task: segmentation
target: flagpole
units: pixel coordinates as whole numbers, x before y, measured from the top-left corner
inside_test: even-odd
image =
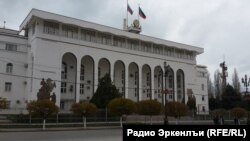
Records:
[[[139,11],[140,5],[140,3],[138,3],[138,21],[140,21]]]
[[[127,23],[126,28],[129,28],[128,27],[128,0],[127,1],[126,11],[127,15]],[[127,30],[128,29],[126,29],[126,30]]]

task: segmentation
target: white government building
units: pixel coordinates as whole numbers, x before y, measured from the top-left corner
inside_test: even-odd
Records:
[[[197,110],[200,114],[204,114],[208,112],[207,71],[206,66],[196,65],[196,57],[204,52],[203,48],[183,44],[139,34],[141,27],[136,19],[129,28],[125,23],[123,30],[64,16],[35,9],[32,9],[20,26],[19,31],[4,28],[0,28],[0,97],[7,98],[9,109],[20,109],[25,108],[27,102],[37,99],[37,92],[41,87],[40,83],[42,79],[50,78],[56,82],[56,87],[53,91],[56,95],[56,104],[63,110],[69,110],[72,103],[82,101],[86,101],[90,100],[98,86],[98,80],[106,74],[110,74],[111,79],[119,91],[124,97],[137,101],[151,99],[155,99],[162,103],[166,101],[172,101],[187,102],[188,96],[192,95],[196,97]],[[169,91],[166,97],[163,93],[166,89]],[[164,74],[167,70],[167,75]]]

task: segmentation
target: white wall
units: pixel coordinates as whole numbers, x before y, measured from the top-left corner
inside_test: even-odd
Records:
[[[196,80],[196,88],[195,95],[196,93],[195,97],[196,99],[197,113],[200,114],[208,114],[209,112],[208,97],[207,80],[207,72],[206,68],[203,68],[197,67]],[[201,72],[205,74],[204,76],[201,76],[199,72]],[[204,85],[204,89],[202,91],[202,85]],[[203,108],[205,108],[205,112],[204,110]]]
[[[27,60],[27,52],[29,49],[27,45],[27,40],[24,38],[20,38],[15,36],[1,35],[0,36],[0,97],[6,98],[10,103],[10,108],[17,109],[25,107],[26,98],[25,95],[24,96],[27,86],[26,81],[27,83],[28,76],[26,76],[26,71],[30,68],[26,68]],[[5,47],[6,43],[15,44],[17,45],[17,51],[9,51],[5,50]],[[12,73],[6,73],[6,67],[7,63],[11,63],[13,64],[13,68]],[[12,83],[11,90],[10,92],[6,92],[5,89],[5,83],[8,82]]]

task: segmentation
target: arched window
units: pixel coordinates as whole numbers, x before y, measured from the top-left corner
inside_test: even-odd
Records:
[[[61,77],[63,79],[67,79],[67,64],[64,62],[62,62],[62,66]]]
[[[176,73],[177,77],[177,101],[179,102],[183,102],[184,104],[185,100],[185,78],[184,80],[185,76],[183,70],[179,69],[178,71],[177,69],[177,75]]]
[[[6,73],[12,73],[13,69],[13,64],[12,63],[8,63],[6,66]]]

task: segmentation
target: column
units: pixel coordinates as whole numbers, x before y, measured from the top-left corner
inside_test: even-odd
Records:
[[[57,70],[56,71],[56,79],[54,79],[59,81],[56,81],[56,88],[55,86],[54,91],[56,95],[56,104],[60,109],[61,95],[61,80],[62,82],[61,75],[61,69]],[[62,64],[61,60],[63,59],[61,57],[59,63],[61,65]],[[57,67],[61,68],[61,66],[59,66]]]
[[[151,83],[150,81],[151,85],[151,99],[154,100],[154,94],[155,96],[154,89],[155,91],[154,84],[154,68],[151,68]]]
[[[95,62],[94,65],[94,83],[93,81],[94,85],[94,92],[92,93],[95,93],[96,89],[97,91],[98,85],[98,66],[99,62],[97,61],[98,60],[93,58],[94,62]]]
[[[173,91],[174,101],[177,101],[177,70],[176,72],[173,68],[173,70],[174,74],[173,72],[174,76],[174,90]]]
[[[139,80],[139,84],[138,87],[139,91],[138,89],[139,95],[139,101],[143,100],[142,99],[142,90],[143,86],[142,81],[142,66],[139,66],[138,64],[138,72],[139,78],[138,76]]]
[[[80,59],[78,58],[77,57],[78,62],[77,60],[77,67],[76,82],[76,88],[75,92],[76,96],[76,103],[79,103],[80,99],[80,76],[81,62],[81,57]]]
[[[129,92],[128,94],[129,88],[128,89],[129,85],[128,87],[129,79],[129,65],[126,65],[125,63],[125,98],[129,98],[128,97]]]
[[[163,92],[162,93],[163,103],[165,106],[166,102],[166,94],[164,93],[166,88],[165,74],[164,66],[161,68],[163,68],[162,79],[162,86]]]
[[[110,74],[111,82],[114,82],[114,62],[113,61],[109,61],[110,63]]]

